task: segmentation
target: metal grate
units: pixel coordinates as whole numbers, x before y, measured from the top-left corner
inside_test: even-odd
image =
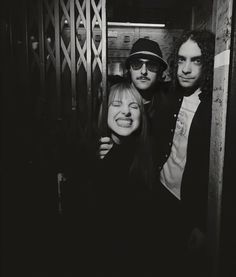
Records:
[[[94,104],[97,98],[97,90],[101,82],[103,95],[106,99],[106,76],[107,72],[106,63],[106,34],[107,30],[106,25],[106,0],[38,0],[36,6],[29,2],[28,13],[28,36],[30,52],[30,71],[34,77],[34,81],[38,78],[42,98],[52,107],[51,112],[58,119],[62,119],[65,113],[76,112],[78,115],[78,110],[83,113],[83,117],[86,118],[86,128],[90,129],[92,125],[93,117]],[[70,98],[70,104],[68,104],[68,98]]]

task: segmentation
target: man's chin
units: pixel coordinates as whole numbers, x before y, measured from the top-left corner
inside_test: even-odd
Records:
[[[146,91],[144,90],[149,90],[151,88],[151,84],[147,82],[140,82],[136,84],[136,88],[139,90]]]
[[[180,86],[184,88],[190,88],[194,86],[192,83],[188,82],[181,82],[183,81],[179,82]]]

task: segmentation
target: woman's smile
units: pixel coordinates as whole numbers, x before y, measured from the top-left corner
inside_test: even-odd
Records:
[[[130,118],[119,118],[117,119],[116,120],[117,124],[120,128],[121,127],[127,128],[132,126],[132,124],[133,120]]]

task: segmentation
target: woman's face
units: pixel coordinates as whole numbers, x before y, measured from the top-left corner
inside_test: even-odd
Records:
[[[108,125],[112,132],[113,136],[117,138],[117,134],[119,138],[119,136],[126,137],[130,135],[139,128],[141,119],[141,115],[140,108],[137,102],[133,96],[127,93],[124,93],[122,97],[118,97],[117,93],[115,97],[108,107]]]

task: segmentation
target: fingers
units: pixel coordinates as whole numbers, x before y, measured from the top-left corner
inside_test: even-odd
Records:
[[[103,144],[104,143],[108,144],[112,144],[112,141],[110,137],[101,137],[100,139],[100,143]]]
[[[102,137],[100,140],[100,144],[99,148],[98,155],[100,159],[103,159],[110,150],[112,148],[113,144],[112,140],[110,139],[112,138],[106,137]]]
[[[99,147],[99,150],[108,150],[108,151],[112,148],[113,144],[103,144],[105,143],[101,144]]]
[[[99,158],[102,159],[104,158],[109,151],[110,150],[105,150],[107,151],[99,151]]]

